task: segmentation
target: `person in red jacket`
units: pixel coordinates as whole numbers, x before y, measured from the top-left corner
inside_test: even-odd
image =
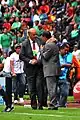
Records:
[[[9,32],[11,29],[11,25],[8,21],[7,19],[4,19],[3,27],[8,29],[6,30]]]

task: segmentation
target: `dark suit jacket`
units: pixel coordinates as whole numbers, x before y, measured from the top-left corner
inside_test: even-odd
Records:
[[[33,65],[29,63],[30,60],[34,58],[32,51],[31,44],[30,45],[30,40],[29,39],[25,40],[22,44],[21,51],[19,57],[23,62],[24,60],[24,69],[25,73],[29,75],[33,73],[37,68],[38,70],[38,66],[39,67],[41,66],[39,64]],[[36,41],[39,47],[40,47],[40,46],[42,43],[41,39],[37,38],[36,37],[35,43]]]
[[[60,73],[60,69],[59,56],[59,50],[55,43],[53,42],[48,42],[50,43],[46,43],[44,47],[41,51],[42,60],[43,64],[43,67],[44,77],[51,76],[59,75]]]

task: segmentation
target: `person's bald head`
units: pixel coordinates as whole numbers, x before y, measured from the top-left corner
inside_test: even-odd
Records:
[[[33,33],[37,31],[33,28],[31,28],[29,30],[28,29],[29,33]]]
[[[32,29],[29,29],[28,33],[31,40],[35,40],[36,36],[36,30],[34,28],[30,28]]]

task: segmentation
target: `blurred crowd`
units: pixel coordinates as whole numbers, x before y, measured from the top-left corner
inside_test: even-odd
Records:
[[[77,42],[79,42],[80,34],[79,36],[80,30],[80,0],[0,0],[0,37],[0,45],[3,49],[7,47],[8,48],[13,48],[14,44],[19,43],[21,43],[26,39],[27,35],[27,30],[32,27],[33,27],[36,29],[38,37],[39,35],[40,37],[44,30],[49,31],[50,31],[52,35],[54,35],[57,40],[57,41],[62,42],[63,40],[67,40],[70,44],[71,48],[73,48],[73,45]],[[3,44],[3,42],[4,40],[1,40],[1,39],[5,39],[3,38],[6,37],[8,44],[4,42]],[[7,37],[3,35],[6,33],[7,33]],[[2,35],[3,37],[1,37]],[[9,38],[9,42],[8,40]]]

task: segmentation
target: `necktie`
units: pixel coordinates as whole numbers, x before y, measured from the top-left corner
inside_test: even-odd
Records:
[[[35,41],[33,41],[33,53],[34,59],[37,59],[36,49],[35,45]]]
[[[33,50],[35,50],[35,41],[33,41]]]

